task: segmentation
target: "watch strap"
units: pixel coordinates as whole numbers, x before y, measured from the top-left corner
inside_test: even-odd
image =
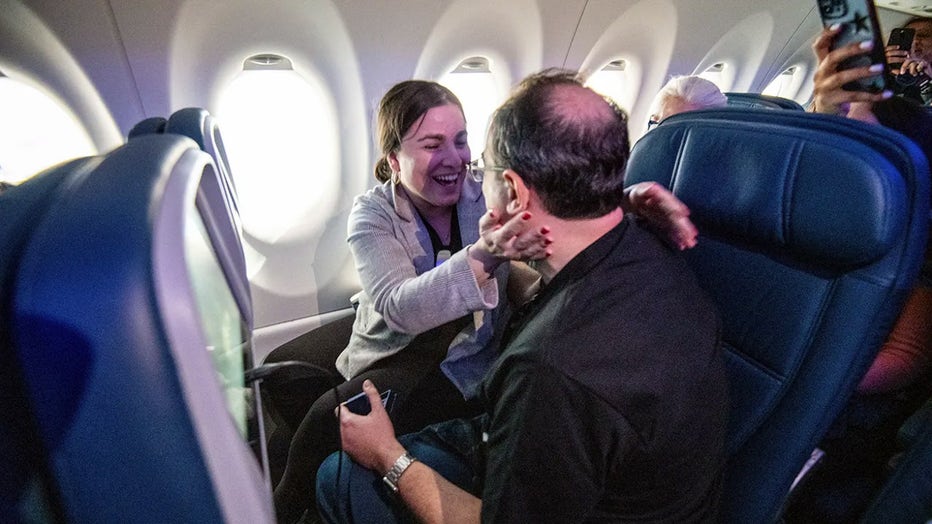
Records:
[[[405,451],[394,463],[382,480],[388,487],[393,494],[398,492],[398,483],[402,475],[411,464],[417,461],[417,459]]]

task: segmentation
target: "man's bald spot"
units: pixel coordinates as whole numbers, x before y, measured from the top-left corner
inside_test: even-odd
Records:
[[[616,120],[617,116],[614,110],[604,98],[593,90],[582,86],[570,84],[560,84],[553,87],[547,98],[548,110],[559,120],[569,123],[588,125],[608,125]]]

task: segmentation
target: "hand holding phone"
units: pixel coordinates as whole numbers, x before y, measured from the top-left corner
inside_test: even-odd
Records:
[[[903,60],[907,57],[911,49],[915,34],[915,29],[911,28],[896,28],[891,31],[887,44],[886,52],[888,57],[888,66],[891,71],[896,71],[900,69],[903,64]],[[891,59],[891,51],[901,51],[898,53],[894,53],[896,59]]]
[[[856,68],[886,63],[876,11],[872,0],[817,0],[823,25],[827,28],[839,23],[841,29],[831,45],[832,50],[852,44],[870,41],[873,45],[872,50],[843,60],[837,70]],[[876,75],[848,82],[841,88],[850,91],[862,91],[878,93],[885,89],[885,74],[881,71]]]
[[[368,397],[364,391],[344,401],[343,406],[351,412],[355,414],[365,416],[371,412],[371,406]],[[390,413],[394,400],[394,394],[390,388],[380,393],[382,404],[386,411]]]

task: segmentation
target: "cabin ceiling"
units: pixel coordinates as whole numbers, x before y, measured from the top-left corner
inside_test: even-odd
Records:
[[[452,12],[465,13],[476,30],[470,44],[479,47],[492,39],[497,44],[508,39],[519,41],[527,35],[541,38],[533,52],[539,56],[514,74],[527,74],[527,68],[557,66],[577,69],[587,64],[606,31],[629,13],[676,13],[672,17],[626,20],[626,25],[662,40],[667,34],[672,41],[670,65],[666,74],[691,74],[721,37],[752,16],[766,17],[776,38],[765,43],[766,50],[749,90],[760,89],[801,49],[805,50],[819,28],[814,0],[703,0],[361,0],[85,0],[0,0],[0,6],[22,4],[54,34],[97,90],[123,134],[143,117],[166,114],[177,108],[172,89],[173,43],[178,43],[182,19],[193,10],[198,13],[196,24],[220,26],[210,35],[219,41],[194,43],[183,50],[188,54],[209,53],[208,45],[218,49],[239,49],[244,41],[269,43],[269,48],[308,47],[308,23],[322,12],[331,12],[344,25],[362,81],[367,101],[371,104],[394,82],[415,76],[426,43],[445,39],[437,30]],[[882,0],[878,3],[896,11],[882,14],[882,19],[903,20],[910,13],[932,14],[932,8],[921,1]],[[527,11],[528,24],[502,24],[499,13],[508,8]]]

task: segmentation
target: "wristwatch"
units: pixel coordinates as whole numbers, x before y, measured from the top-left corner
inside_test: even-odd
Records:
[[[401,476],[411,464],[417,461],[417,459],[405,451],[394,463],[382,480],[388,487],[393,494],[398,492],[398,483]]]

